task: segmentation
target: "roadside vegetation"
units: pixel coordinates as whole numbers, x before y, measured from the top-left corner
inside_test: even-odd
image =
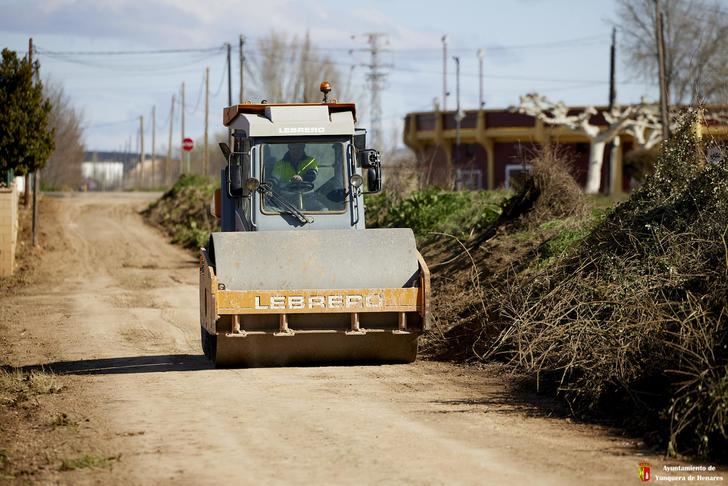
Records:
[[[728,450],[728,353],[726,349],[726,316],[728,297],[728,178],[726,165],[705,166],[692,127],[692,115],[687,116],[660,155],[655,172],[630,199],[613,210],[578,241],[548,265],[522,270],[494,290],[499,306],[482,314],[468,347],[473,356],[500,360],[532,377],[537,387],[553,391],[567,400],[574,414],[607,416],[650,435],[652,439],[665,445],[669,454],[684,453],[725,457]]]
[[[501,215],[501,203],[508,192],[502,191],[447,191],[436,188],[430,188],[414,192],[402,199],[389,192],[366,197],[366,210],[367,226],[372,228],[381,227],[410,227],[420,240],[427,240],[437,233],[445,233],[460,237],[467,237],[470,232],[479,231],[493,223]]]
[[[434,329],[426,340],[425,351],[435,359],[499,362],[523,379],[525,387],[561,397],[575,417],[604,419],[644,435],[651,444],[663,447],[670,455],[687,454],[728,460],[728,325],[728,168],[724,164],[706,166],[692,128],[693,115],[688,115],[658,157],[654,174],[626,201],[613,208],[605,198],[585,198],[568,175],[569,165],[559,153],[543,152],[532,163],[534,170],[519,191],[507,198],[492,213],[472,204],[469,211],[438,204],[438,200],[477,201],[484,196],[462,193],[456,196],[432,190],[397,201],[382,195],[374,205],[374,224],[415,227],[425,256],[433,273]],[[427,210],[411,210],[412,203],[436,194],[435,202]]]
[[[160,228],[170,236],[173,242],[189,249],[196,250],[206,245],[210,232],[218,230],[219,224],[216,218],[210,214],[210,205],[217,183],[210,178],[197,175],[182,175],[175,183],[161,198],[150,205],[143,213],[148,222]]]

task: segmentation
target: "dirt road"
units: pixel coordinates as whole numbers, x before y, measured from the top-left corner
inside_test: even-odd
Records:
[[[66,397],[84,419],[67,433],[75,451],[115,458],[107,468],[54,473],[53,480],[65,483],[93,482],[134,484],[301,483],[346,484],[582,484],[596,483],[637,484],[638,462],[649,460],[656,466],[660,459],[644,455],[627,441],[596,427],[540,416],[535,410],[512,400],[501,378],[489,371],[421,361],[409,366],[383,366],[215,370],[200,356],[196,258],[166,242],[159,232],[144,224],[137,211],[152,200],[149,194],[82,195],[43,199],[54,210],[45,227],[49,243],[35,284],[0,302],[13,340],[8,361],[13,366],[49,365],[67,381],[74,397]]]

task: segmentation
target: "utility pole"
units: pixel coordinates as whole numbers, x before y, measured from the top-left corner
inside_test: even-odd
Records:
[[[613,26],[612,35],[610,53],[610,71],[609,94],[609,108],[610,112],[613,108],[616,100],[616,28]]]
[[[145,156],[144,151],[144,122],[143,115],[139,117],[140,121],[140,161],[139,168],[140,166],[139,177],[139,187],[143,187],[144,183],[144,160]]]
[[[33,176],[33,189],[32,224],[32,244],[34,247],[38,246],[37,235],[38,211],[38,196],[40,189],[40,169],[35,169]],[[28,183],[29,181],[28,176],[26,173],[25,184],[25,191],[24,196],[26,209],[28,206],[28,196],[30,188]],[[28,53],[31,70],[33,67],[32,55],[33,49],[33,43],[32,38],[29,38],[29,53]],[[35,80],[38,81],[39,77],[39,72],[35,70]]]
[[[447,64],[448,60],[447,51],[447,35],[443,35],[441,39],[443,48],[443,87],[442,102],[441,104],[443,112],[447,111],[447,98],[449,94],[447,90]]]
[[[455,115],[456,127],[456,139],[455,162],[456,167],[460,161],[460,137],[461,121],[463,120],[464,116],[460,106],[460,60],[458,56],[453,56],[456,66],[456,111]]]
[[[622,181],[620,175],[622,170],[618,170],[617,150],[621,143],[620,136],[618,135],[609,143],[610,159],[610,171],[609,185],[605,184],[605,188],[609,193],[614,194],[620,193]],[[611,113],[615,106],[617,93],[616,92],[616,28],[613,26],[610,51],[610,69],[609,90],[608,111]]]
[[[181,89],[181,109],[180,113],[181,119],[181,132],[180,149],[184,141],[185,135],[185,84],[183,81]],[[189,168],[187,163],[186,165],[186,159],[184,151],[180,150],[180,173],[189,173]]]
[[[132,151],[131,146],[132,148],[132,135],[129,135],[127,142],[125,147],[127,148],[125,156],[124,164],[125,168],[126,171],[131,172],[132,168],[131,170]]]
[[[151,169],[152,167],[151,180],[151,187],[155,187],[156,158],[156,108],[154,104],[152,110],[152,162]]]
[[[481,48],[477,50],[477,55],[479,62],[479,108],[482,110],[485,104],[484,97],[484,88],[483,69],[483,65],[485,53],[485,50]]]
[[[356,64],[352,64],[350,67],[345,90],[341,97],[344,99],[351,99],[351,85],[354,69],[355,71]]]
[[[232,79],[231,56],[231,44],[226,42],[227,54],[227,66],[228,88],[228,106],[232,106]],[[228,130],[228,142],[229,146],[233,146],[232,141],[232,130],[230,127]]]
[[[231,44],[226,42],[227,52],[227,66],[228,88],[228,106],[232,106],[232,87],[231,54]]]
[[[380,57],[382,53],[388,50],[381,47],[381,43],[382,39],[386,38],[386,34],[380,33],[368,33],[367,36],[369,47],[365,50],[370,52],[370,63],[363,66],[370,68],[367,77],[371,96],[370,119],[372,135],[372,146],[383,143],[381,92],[384,88],[384,82],[388,74],[385,69],[391,67],[391,64],[383,64]]]
[[[208,175],[209,160],[208,141],[209,106],[209,67],[206,67],[205,76],[205,106],[204,129],[204,142],[203,165],[203,177]]]
[[[667,141],[669,137],[669,116],[668,97],[669,95],[666,81],[665,64],[663,21],[663,13],[661,7],[660,0],[655,0],[655,15],[656,37],[659,74],[660,96],[660,104],[662,131],[662,135],[663,141]]]
[[[24,189],[23,204],[25,209],[28,209],[30,206],[30,194],[31,188],[30,173],[26,172],[24,179]],[[33,67],[33,42],[32,38],[29,38],[28,56],[28,60],[32,71]]]
[[[244,49],[245,38],[242,34],[239,37],[239,80],[240,84],[239,89],[239,103],[243,104],[244,100],[244,66],[245,62]]]
[[[172,98],[169,119],[169,133],[168,146],[167,159],[165,164],[163,178],[163,182],[165,185],[169,182],[169,178],[172,156],[173,127],[175,98],[175,96],[173,93]]]

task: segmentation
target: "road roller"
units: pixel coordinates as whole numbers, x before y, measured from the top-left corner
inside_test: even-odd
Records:
[[[221,231],[212,233],[200,256],[200,298],[201,342],[204,355],[218,367],[245,367],[359,363],[409,363],[416,359],[419,336],[428,328],[430,281],[427,265],[418,250],[412,229],[366,229],[364,196],[382,190],[382,165],[379,151],[367,147],[367,131],[356,126],[356,105],[328,99],[330,85],[321,83],[322,103],[243,103],[224,108],[223,120],[230,133],[230,142],[219,144],[228,162],[221,172],[221,187],[213,197],[212,212],[219,218]]]

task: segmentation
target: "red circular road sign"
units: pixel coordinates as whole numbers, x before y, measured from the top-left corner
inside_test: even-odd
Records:
[[[188,137],[183,139],[182,147],[184,151],[192,151],[194,147],[194,143],[193,139]]]

